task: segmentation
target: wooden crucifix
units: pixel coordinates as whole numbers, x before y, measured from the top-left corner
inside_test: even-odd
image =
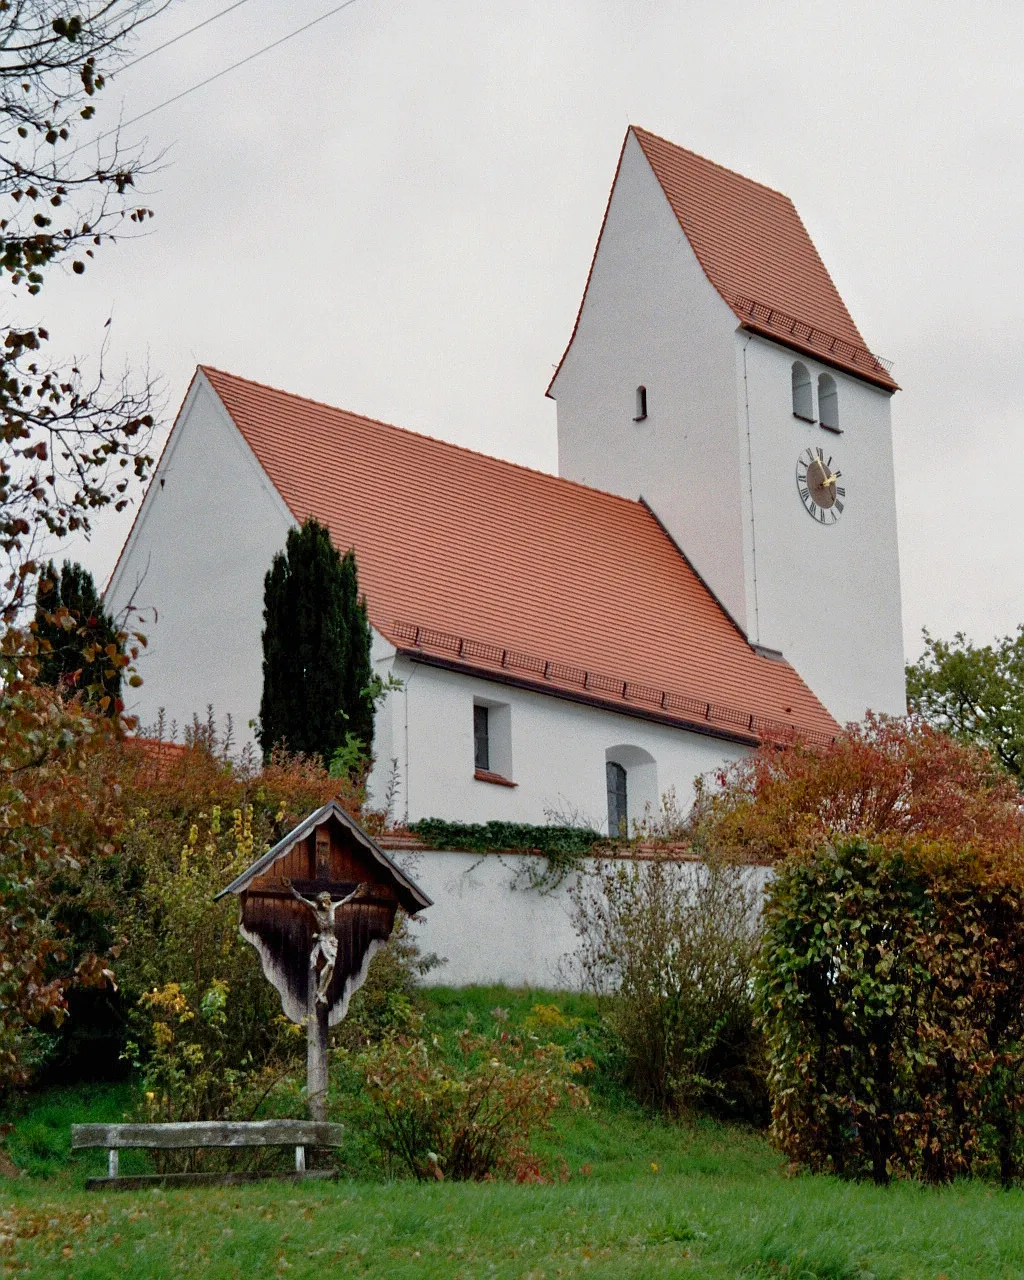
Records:
[[[265,976],[279,992],[285,1014],[294,1022],[307,1025],[307,1097],[312,1120],[326,1120],[328,1028],[344,1019],[352,995],[364,981],[372,956],[390,937],[399,906],[410,916],[431,904],[429,899],[334,800],[313,813],[216,896],[232,893],[240,898],[240,934],[257,949]]]

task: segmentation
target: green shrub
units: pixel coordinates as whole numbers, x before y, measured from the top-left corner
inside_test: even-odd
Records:
[[[746,869],[719,862],[682,864],[658,856],[646,861],[601,861],[592,874],[581,877],[571,891],[574,927],[580,941],[574,958],[584,985],[607,1001],[606,1025],[617,1043],[625,1080],[642,1101],[671,1112],[698,1108],[758,1121],[768,1117],[760,1035],[755,1027],[751,983],[758,942],[758,888]]]
[[[356,812],[360,793],[345,781],[332,780],[317,761],[278,753],[260,770],[229,759],[211,724],[195,723],[188,733],[188,744],[167,749],[112,739],[90,756],[79,789],[89,802],[64,805],[60,813],[60,833],[70,856],[55,859],[49,877],[37,885],[55,941],[50,960],[54,978],[65,985],[68,1013],[60,1026],[48,1025],[50,1070],[63,1080],[115,1075],[128,1038],[146,1046],[148,1018],[135,1015],[142,995],[176,981],[192,1005],[219,980],[231,989],[225,1032],[234,1062],[249,1054],[258,1060],[274,1042],[272,1027],[281,1002],[263,977],[255,951],[238,934],[238,904],[234,898],[215,903],[212,898],[239,870],[326,800],[336,795]],[[98,957],[90,986],[81,981],[81,954]]]
[[[853,839],[782,863],[769,887],[764,916],[764,943],[757,976],[757,994],[769,1052],[773,1137],[792,1160],[809,1169],[885,1182],[895,1173],[938,1183],[995,1167],[1006,1185],[1019,1174],[1024,1102],[1024,886],[1019,859],[938,845],[872,844]]]
[[[584,1064],[570,1062],[560,1046],[541,1042],[535,1034],[502,1030],[487,1036],[467,1028],[460,1033],[457,1061],[449,1061],[436,1036],[410,1035],[390,1037],[355,1054],[342,1052],[343,1065],[359,1082],[350,1100],[350,1115],[371,1141],[387,1176],[410,1176],[423,1180],[465,1180],[501,1177],[523,1182],[546,1180],[542,1162],[529,1146],[532,1135],[547,1126],[554,1111],[564,1103],[587,1105],[586,1091],[576,1082]]]

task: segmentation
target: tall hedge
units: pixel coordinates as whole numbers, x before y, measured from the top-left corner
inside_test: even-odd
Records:
[[[276,554],[265,579],[263,649],[263,691],[260,710],[260,742],[266,757],[279,744],[293,751],[319,755],[328,766],[335,752],[352,733],[369,753],[373,738],[373,701],[369,688],[371,681],[371,635],[365,600],[360,597],[355,555],[351,549],[342,557],[331,541],[329,530],[311,517],[300,528],[289,531],[284,552]]]
[[[794,1162],[812,1170],[885,1182],[896,1173],[939,1183],[992,1168],[1007,1186],[1019,1178],[1024,1137],[1024,884],[1019,858],[931,844],[875,843],[853,840],[787,860],[778,867],[767,894],[757,996],[768,1045],[775,1140]]]

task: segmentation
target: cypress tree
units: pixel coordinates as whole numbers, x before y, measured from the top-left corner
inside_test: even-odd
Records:
[[[102,705],[112,715],[120,709],[121,668],[112,661],[111,645],[119,658],[124,651],[118,629],[102,604],[91,574],[78,563],[64,562],[59,575],[51,561],[42,572],[36,598],[34,628],[39,647],[39,681],[48,684],[81,690],[88,701]],[[74,627],[65,627],[56,615],[65,609],[75,623]]]
[[[360,597],[354,550],[341,556],[330,540],[329,530],[311,517],[297,530],[288,531],[285,551],[276,555],[264,581],[263,690],[261,703],[259,741],[266,757],[275,745],[319,756],[329,765],[335,751],[345,743],[348,734],[356,735],[369,755],[373,737],[373,699],[369,690],[372,674],[370,658],[371,638],[365,599]]]

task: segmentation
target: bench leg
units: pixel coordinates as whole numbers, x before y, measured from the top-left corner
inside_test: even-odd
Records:
[[[119,1165],[119,1153],[118,1149],[112,1148],[108,1152],[108,1177],[113,1178],[118,1177]]]
[[[301,1173],[306,1171],[306,1151],[304,1146],[296,1146],[295,1151],[295,1167],[296,1171]]]

